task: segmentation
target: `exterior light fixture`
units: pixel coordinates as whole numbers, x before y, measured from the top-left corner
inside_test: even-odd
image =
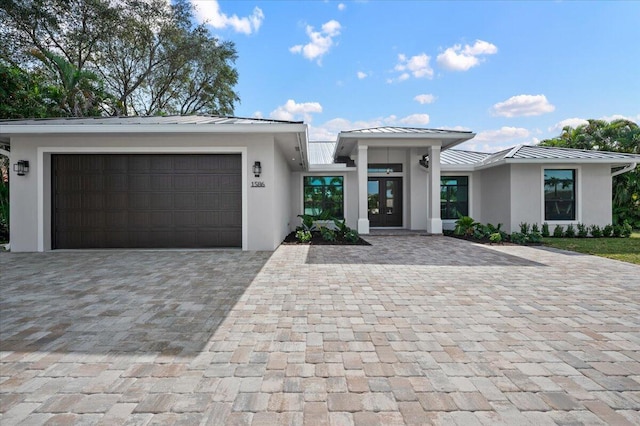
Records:
[[[17,174],[19,176],[25,176],[29,171],[29,161],[25,160],[19,160],[18,162],[13,165],[13,169]]]
[[[260,176],[262,172],[261,162],[259,161],[255,161],[252,169],[255,176],[256,177],[260,177]]]

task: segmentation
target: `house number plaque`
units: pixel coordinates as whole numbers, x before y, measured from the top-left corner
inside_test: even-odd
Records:
[[[251,183],[251,187],[254,188],[263,188],[265,187],[265,183],[262,181],[252,181]]]

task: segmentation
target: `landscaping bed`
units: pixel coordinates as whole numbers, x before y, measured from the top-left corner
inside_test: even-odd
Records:
[[[282,244],[289,245],[356,245],[365,246],[372,245],[360,237],[355,242],[337,238],[333,241],[325,240],[322,236],[320,232],[315,231],[311,232],[311,239],[306,242],[302,242],[298,240],[296,236],[296,232],[294,231],[287,235],[284,240]]]

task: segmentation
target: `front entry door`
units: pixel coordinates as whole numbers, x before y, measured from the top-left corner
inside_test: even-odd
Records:
[[[401,227],[403,218],[402,209],[402,177],[369,177],[368,182],[368,216],[371,227]]]

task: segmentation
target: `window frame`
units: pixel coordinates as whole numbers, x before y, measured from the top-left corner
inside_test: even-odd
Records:
[[[440,194],[442,190],[442,178],[466,177],[468,179],[467,188],[467,205],[468,216],[473,217],[473,202],[472,198],[473,190],[472,192],[473,184],[473,174],[469,172],[470,173],[452,172],[440,173]],[[447,219],[441,217],[443,224],[452,224],[456,222],[459,218]],[[442,210],[442,201],[440,204],[440,213]]]
[[[339,173],[325,174],[327,173],[306,173],[301,175],[301,210],[302,214],[306,214],[305,210],[306,210],[305,190],[308,185],[305,184],[307,178],[340,178],[342,181],[342,216],[335,216],[339,219],[346,219],[346,213],[345,209],[346,201],[346,175]],[[322,187],[326,187],[328,185],[322,185]],[[321,220],[316,218],[315,220]]]
[[[571,164],[555,164],[551,165],[547,164],[541,166],[540,178],[541,196],[541,215],[540,213],[541,223],[546,223],[550,225],[564,225],[581,223],[582,219],[582,198],[581,194],[582,184],[582,170],[579,165]],[[574,198],[575,212],[574,219],[560,220],[552,220],[546,218],[545,180],[545,170],[574,170]]]

